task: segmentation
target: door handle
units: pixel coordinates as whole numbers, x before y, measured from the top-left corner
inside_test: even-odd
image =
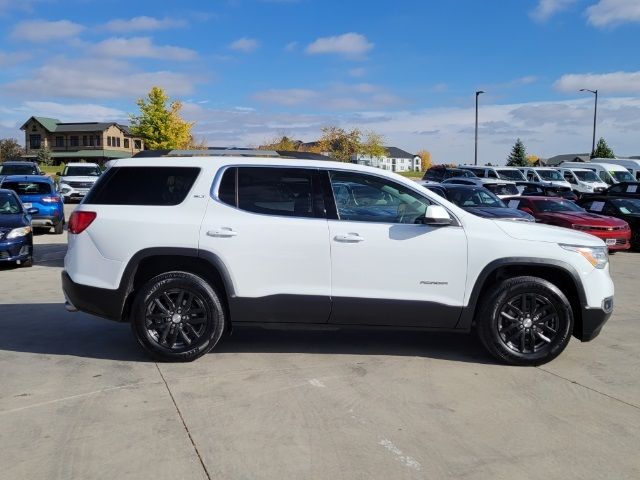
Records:
[[[364,238],[362,237],[357,233],[347,233],[349,234],[340,235],[336,235],[334,238],[335,241],[345,243],[358,243],[364,241]]]
[[[223,227],[216,229],[207,231],[207,236],[219,238],[226,238],[233,237],[237,236],[238,233],[236,231],[229,227]]]

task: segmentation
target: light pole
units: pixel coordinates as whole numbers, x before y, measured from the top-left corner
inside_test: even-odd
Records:
[[[478,99],[479,95],[485,93],[484,91],[476,91],[475,94],[475,140],[474,161],[474,165],[477,165],[477,161],[478,141]]]
[[[595,148],[596,128],[597,112],[598,94],[598,90],[582,89],[579,90],[582,92],[589,92],[594,94],[595,98],[594,113],[593,128],[592,147],[591,154],[591,158],[593,158],[595,154]]]

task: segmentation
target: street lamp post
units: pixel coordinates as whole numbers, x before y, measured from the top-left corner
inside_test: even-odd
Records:
[[[594,113],[593,128],[592,147],[591,154],[591,158],[593,158],[595,154],[595,148],[596,128],[597,112],[598,94],[598,90],[582,89],[579,90],[582,92],[589,92],[594,94],[595,98]]]
[[[478,141],[478,99],[479,95],[485,93],[484,91],[476,91],[475,94],[475,140],[474,161],[474,165],[477,165],[477,161]]]

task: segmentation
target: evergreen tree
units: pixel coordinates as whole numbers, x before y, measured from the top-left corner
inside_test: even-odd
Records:
[[[51,150],[47,147],[43,146],[37,151],[36,158],[37,162],[41,164],[49,166],[53,164],[53,159]]]
[[[593,153],[592,158],[615,158],[614,152],[612,150],[608,145],[604,138],[600,137],[599,141],[597,143],[595,151]]]
[[[524,145],[520,138],[518,138],[509,155],[507,161],[507,166],[521,166],[525,167],[530,165],[526,157],[526,150]]]

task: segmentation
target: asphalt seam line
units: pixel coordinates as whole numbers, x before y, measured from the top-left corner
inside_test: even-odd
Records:
[[[159,367],[158,363],[154,363],[163,381],[173,403],[181,421],[191,443],[202,467],[205,474],[208,480],[211,480],[211,477],[209,473],[201,455],[197,447],[188,427],[180,410],[165,378]]]
[[[541,367],[537,367],[537,369],[554,376],[569,382],[606,397],[610,399],[621,403],[634,408],[640,410],[640,406],[636,405],[620,399],[611,395],[600,391],[588,386],[582,384],[576,381],[572,380],[550,371],[545,369]]]

